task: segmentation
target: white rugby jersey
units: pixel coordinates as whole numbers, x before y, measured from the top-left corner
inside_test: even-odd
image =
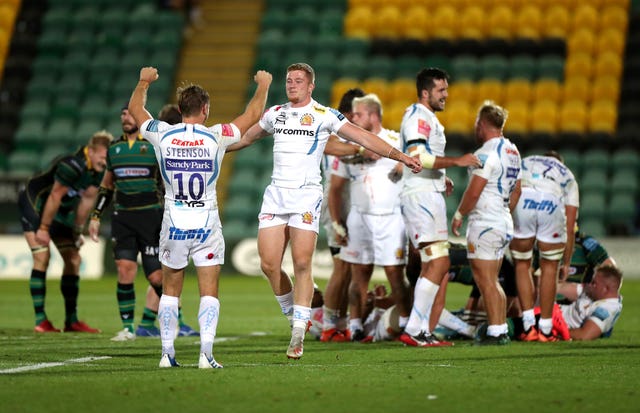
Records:
[[[579,207],[579,192],[578,185],[572,172],[561,162],[554,157],[534,155],[526,157],[522,161],[522,188],[532,188],[539,192],[550,193],[563,200],[565,205]]]
[[[469,167],[470,174],[485,178],[487,182],[474,208],[469,215],[469,220],[480,220],[487,223],[496,222],[505,222],[513,229],[513,223],[509,207],[509,199],[518,179],[522,179],[520,170],[521,160],[517,147],[510,140],[503,137],[497,137],[488,140],[474,153],[482,163],[482,167]]]
[[[263,115],[259,123],[260,127],[274,136],[272,184],[279,187],[288,188],[298,188],[312,186],[321,187],[321,181],[320,164],[329,135],[338,131],[348,120],[335,109],[323,106],[312,99],[309,104],[303,107],[292,108],[290,102],[269,108]]]
[[[402,142],[402,149],[406,154],[408,147],[415,145],[423,145],[429,154],[436,156],[445,157],[445,152],[446,140],[444,132],[444,128],[434,113],[421,103],[415,103],[407,108],[402,120],[400,134]],[[435,169],[423,168],[421,172],[415,174],[408,168],[404,168],[404,192],[407,193],[420,190],[435,192],[441,192],[445,191],[445,169]]]
[[[362,213],[377,215],[391,214],[400,207],[400,194],[402,187],[402,180],[393,183],[388,176],[398,161],[383,157],[373,162],[369,162],[358,164],[345,164],[340,162],[338,168],[331,173],[350,180],[350,191],[351,207]],[[397,149],[400,149],[401,141],[397,132],[383,129],[376,135]]]
[[[582,291],[576,301],[570,304],[560,306],[565,320],[570,329],[577,329],[581,327],[587,319],[596,323],[602,332],[601,336],[606,337],[610,336],[615,323],[622,311],[622,297],[604,299],[596,301],[588,297],[585,291]]]
[[[165,208],[169,213],[175,227],[184,229],[201,228],[207,223],[211,224],[211,212],[217,213],[217,205],[216,182],[220,172],[221,163],[227,146],[239,141],[241,136],[239,129],[233,124],[218,124],[208,128],[206,126],[182,123],[173,125],[154,119],[149,119],[143,123],[140,129],[142,136],[154,146],[165,189]]]

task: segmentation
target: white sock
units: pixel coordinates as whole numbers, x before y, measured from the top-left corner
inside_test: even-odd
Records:
[[[311,317],[311,308],[306,306],[297,305],[293,305],[293,319],[292,328],[302,328],[306,331],[308,323]]]
[[[552,319],[550,318],[540,318],[538,324],[540,330],[543,334],[547,335],[551,334],[552,326]]]
[[[508,332],[508,326],[505,322],[504,324],[496,325],[489,325],[487,331],[487,336],[491,336],[496,337],[500,336],[502,334],[507,334]]]
[[[443,310],[440,317],[439,322],[442,326],[450,329],[455,331],[468,337],[473,337],[475,332],[475,328],[449,312],[448,310],[444,309]]]
[[[329,308],[325,306],[322,307],[323,313],[323,330],[327,330],[337,328],[338,314],[338,310]]]
[[[424,277],[420,277],[416,284],[414,292],[414,302],[409,319],[404,331],[411,335],[418,335],[421,331],[430,332],[429,325],[429,319],[432,306],[439,288],[440,287]]]
[[[355,334],[355,331],[359,330],[363,331],[364,330],[362,322],[363,321],[359,318],[349,319],[349,327],[351,332]]]
[[[291,292],[279,296],[277,295],[275,296],[281,308],[282,313],[286,316],[290,316],[292,314],[294,302],[294,296],[293,291],[289,291]]]
[[[204,353],[208,356],[212,356],[212,349],[218,323],[220,304],[218,298],[211,296],[201,296],[198,316],[198,320],[200,328],[200,352]]]
[[[179,298],[163,294],[160,299],[158,311],[158,320],[160,328],[162,347],[162,354],[168,354],[171,358],[175,357],[175,352],[174,343],[178,327]]]
[[[408,316],[399,316],[399,320],[398,324],[401,329],[404,329],[406,326],[408,322],[409,318]]]
[[[533,325],[534,327],[536,323],[534,311],[533,309],[529,309],[522,312],[522,314],[523,328],[525,332],[529,330]]]

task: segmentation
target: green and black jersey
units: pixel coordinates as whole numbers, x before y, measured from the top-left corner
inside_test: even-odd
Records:
[[[60,206],[54,220],[70,227],[74,227],[75,211],[85,189],[91,186],[99,187],[103,174],[89,168],[86,152],[87,148],[83,146],[72,155],[62,155],[54,159],[46,170],[34,176],[27,181],[25,190],[29,201],[40,216],[55,181],[69,188],[67,194],[62,198]]]
[[[589,283],[593,276],[595,267],[601,264],[609,258],[609,254],[599,241],[592,237],[583,233],[579,232],[576,235],[574,250],[571,259],[570,268],[569,281],[576,282]]]
[[[163,189],[160,183],[157,161],[153,145],[139,135],[135,141],[130,141],[124,135],[110,145],[107,160],[107,169],[113,173],[115,189],[115,210],[141,210],[162,208]]]

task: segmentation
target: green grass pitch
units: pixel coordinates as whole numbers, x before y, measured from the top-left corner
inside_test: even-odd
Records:
[[[227,275],[221,279],[221,317],[214,351],[217,360],[226,367],[222,370],[198,370],[197,365],[199,347],[198,338],[179,338],[176,343],[177,359],[184,366],[178,369],[159,369],[160,339],[140,338],[133,342],[116,343],[109,340],[121,328],[115,298],[115,276],[81,283],[79,314],[82,319],[104,331],[100,335],[58,334],[38,335],[32,332],[33,316],[27,281],[0,281],[0,412],[181,412],[402,412],[409,411],[440,412],[637,412],[640,408],[640,281],[626,280],[623,286],[624,310],[611,338],[590,342],[569,342],[545,344],[516,342],[504,347],[474,347],[467,341],[460,341],[452,348],[409,349],[397,342],[365,344],[345,343],[320,343],[307,336],[303,359],[296,361],[287,360],[285,353],[289,338],[288,324],[281,314],[266,279]],[[185,321],[197,329],[198,294],[194,275],[188,275],[183,295]],[[46,309],[54,325],[60,327],[64,317],[58,281],[49,281]],[[469,288],[450,284],[447,308],[457,309],[464,303]],[[136,324],[140,319],[146,283],[140,275],[136,286],[137,300]]]

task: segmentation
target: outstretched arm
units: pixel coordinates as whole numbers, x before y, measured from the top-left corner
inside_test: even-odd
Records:
[[[156,68],[152,67],[143,67],[140,71],[139,80],[133,92],[129,102],[129,111],[135,120],[139,128],[146,120],[153,119],[151,115],[146,109],[147,91],[150,84],[157,80],[159,76]]]
[[[238,127],[238,128],[243,136],[250,127],[259,121],[261,116],[265,109],[269,88],[272,81],[272,75],[268,72],[260,70],[254,75],[254,81],[257,83],[257,87],[252,98],[249,102],[244,112],[231,122]]]

